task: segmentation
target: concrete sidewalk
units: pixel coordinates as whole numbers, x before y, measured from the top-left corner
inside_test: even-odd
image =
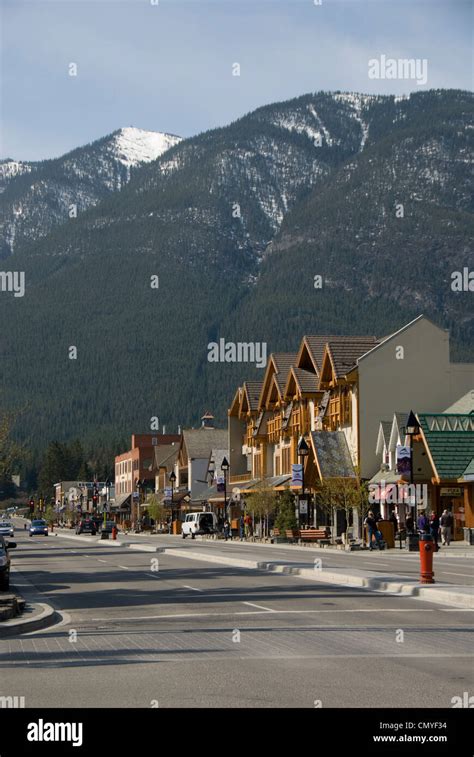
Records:
[[[281,550],[287,550],[294,552],[299,550],[308,555],[314,552],[335,555],[345,554],[349,555],[367,552],[363,549],[352,552],[339,549],[334,546],[321,546],[313,543],[301,544],[278,543],[274,544],[257,540],[253,541],[241,541],[238,537],[228,541],[244,547],[258,547]],[[466,558],[474,558],[474,548],[462,542],[456,542],[447,547],[441,547],[436,554],[436,558],[451,558],[455,557]],[[136,534],[132,533],[120,534],[118,539],[136,539],[140,542],[147,540],[153,541],[163,539],[170,543],[176,544],[184,541],[181,537],[165,534],[152,534],[148,532],[141,532]],[[404,547],[400,550],[398,542],[394,548],[384,550],[384,556],[399,557],[417,554],[416,552],[409,552]],[[192,543],[201,542],[208,544],[217,544],[224,543],[224,539],[215,539],[198,535]],[[186,542],[192,542],[187,537]]]

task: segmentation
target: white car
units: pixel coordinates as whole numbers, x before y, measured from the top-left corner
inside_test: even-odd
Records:
[[[0,521],[0,536],[4,536],[13,537],[14,535],[14,528],[12,523],[7,521]]]
[[[192,539],[194,539],[196,534],[211,534],[217,532],[217,516],[213,512],[202,512],[189,513],[187,514],[181,530],[183,539],[190,534]]]

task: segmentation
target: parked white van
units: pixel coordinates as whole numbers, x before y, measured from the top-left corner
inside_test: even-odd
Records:
[[[215,533],[217,530],[217,516],[211,512],[204,512],[200,512],[188,513],[182,525],[182,535],[183,539],[190,535],[194,539],[196,534],[204,534]]]

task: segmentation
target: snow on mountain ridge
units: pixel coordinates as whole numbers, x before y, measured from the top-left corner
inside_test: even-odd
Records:
[[[7,182],[13,177],[24,173],[31,172],[31,165],[24,162],[6,159],[8,160],[0,161],[0,191],[3,191]]]
[[[128,167],[133,167],[139,164],[153,161],[169,149],[182,141],[181,137],[165,133],[144,130],[133,127],[126,127],[119,130],[114,137],[112,141],[112,148],[118,160],[124,165]]]

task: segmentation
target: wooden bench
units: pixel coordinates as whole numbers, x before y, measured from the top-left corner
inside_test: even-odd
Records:
[[[286,537],[288,540],[293,542],[299,539],[300,532],[296,529],[286,529],[285,533]]]
[[[302,541],[306,541],[315,542],[315,541],[328,539],[329,534],[326,528],[318,529],[314,528],[312,529],[304,529],[300,531],[299,537]]]
[[[279,537],[281,536],[280,529],[278,528],[274,528],[272,534],[273,537]]]

